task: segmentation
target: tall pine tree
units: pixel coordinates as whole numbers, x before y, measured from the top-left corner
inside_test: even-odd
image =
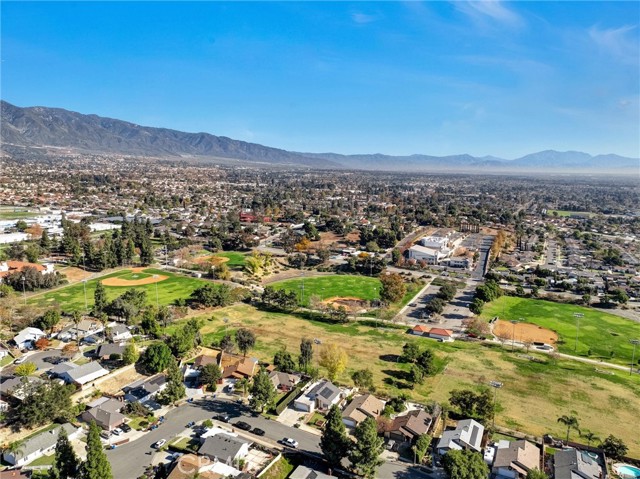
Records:
[[[185,396],[186,392],[183,380],[183,375],[176,360],[172,359],[167,369],[167,386],[158,396],[158,401],[162,404],[170,404],[177,401]]]
[[[93,311],[94,315],[98,315],[106,309],[107,305],[107,301],[106,290],[101,281],[98,281],[96,288],[94,292],[94,304]]]
[[[366,419],[356,426],[354,433],[356,441],[349,455],[349,459],[355,469],[363,476],[368,479],[375,477],[376,470],[384,461],[379,457],[383,450],[383,439],[378,437],[376,420],[368,416]]]
[[[251,407],[261,412],[264,411],[265,407],[271,407],[274,403],[277,394],[272,382],[269,378],[268,374],[264,368],[261,368],[257,375],[254,377],[251,389],[252,397],[250,401]]]
[[[59,433],[55,449],[55,468],[60,479],[72,479],[77,478],[80,462],[72,447],[65,429],[61,427]]]
[[[338,467],[344,457],[348,455],[352,443],[347,436],[345,426],[342,420],[342,414],[337,405],[333,405],[327,415],[320,443],[321,449],[327,461],[331,467]]]
[[[81,475],[82,479],[113,479],[110,464],[103,449],[99,434],[100,430],[93,420],[90,424],[86,447],[87,457],[81,468]]]

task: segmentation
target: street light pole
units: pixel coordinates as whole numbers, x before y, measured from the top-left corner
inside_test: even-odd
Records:
[[[585,315],[581,313],[574,313],[574,317],[575,317],[577,321],[576,332],[576,336],[574,348],[574,353],[578,352],[577,351],[577,347],[579,334],[580,323],[580,319]]]
[[[495,422],[496,408],[497,390],[503,386],[503,383],[498,381],[490,381],[489,385],[494,388],[494,393],[493,414],[493,429],[495,432]]]
[[[158,275],[155,275],[154,273],[153,278],[156,279],[155,285],[156,293],[156,305],[158,309],[159,307],[159,303],[158,286],[158,280],[157,282]]]
[[[84,297],[85,305],[85,314],[88,315],[88,304],[87,300],[86,283],[87,279],[84,279],[83,282]]]
[[[26,279],[24,275],[21,277],[21,281],[23,286],[23,296],[24,304],[26,307],[26,294],[25,283]]]
[[[635,362],[635,355],[636,347],[639,343],[640,345],[640,340],[636,339],[630,340],[630,343],[633,344],[632,361],[631,360],[630,370],[629,374],[631,375],[633,371],[633,367]]]

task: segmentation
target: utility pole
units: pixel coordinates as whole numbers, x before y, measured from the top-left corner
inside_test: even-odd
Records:
[[[493,429],[495,432],[495,424],[496,406],[497,390],[503,387],[503,383],[498,381],[490,381],[489,385],[494,388],[494,392],[493,413]]]
[[[577,348],[579,332],[580,324],[580,319],[585,315],[581,313],[574,313],[574,317],[575,317],[577,321],[576,332],[576,336],[574,348],[574,353],[578,352],[577,351]]]
[[[515,343],[515,325],[521,321],[522,319],[521,317],[520,320],[513,320],[509,321],[511,322],[513,326],[512,331],[512,352],[514,351]]]

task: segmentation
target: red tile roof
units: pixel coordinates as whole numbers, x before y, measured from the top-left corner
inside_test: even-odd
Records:
[[[429,334],[434,334],[442,336],[451,336],[452,334],[453,333],[449,330],[438,328],[432,328],[429,332]]]

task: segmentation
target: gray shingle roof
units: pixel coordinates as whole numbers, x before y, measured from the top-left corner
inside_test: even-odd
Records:
[[[61,428],[63,427],[69,436],[77,429],[69,423],[67,423],[60,426],[57,426],[50,430],[32,437],[22,443],[22,451],[17,453],[16,459],[18,460],[40,450],[45,450],[55,445]]]
[[[206,438],[200,447],[198,453],[223,462],[235,459],[241,448],[246,442],[225,434],[221,433]]]

